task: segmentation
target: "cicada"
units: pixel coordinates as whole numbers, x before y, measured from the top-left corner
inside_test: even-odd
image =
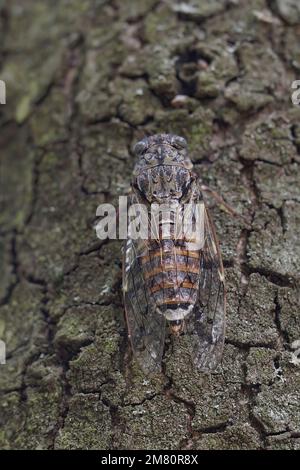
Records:
[[[130,205],[146,207],[148,215],[143,224],[149,231],[150,237],[138,238],[129,231],[124,250],[123,275],[123,291],[128,332],[134,354],[146,374],[160,370],[163,357],[167,327],[172,335],[179,336],[186,334],[190,336],[191,352],[196,367],[203,371],[213,371],[221,360],[224,342],[225,322],[225,293],[224,272],[219,245],[211,218],[204,201],[198,176],[192,171],[193,165],[188,155],[186,139],[170,134],[157,134],[143,139],[135,145],[134,150],[137,160],[134,170],[131,188]],[[178,235],[178,225],[183,226],[182,221],[178,224],[178,215],[183,212],[193,226],[196,216],[200,214],[200,236],[193,239],[182,229]],[[168,204],[174,214],[164,218],[157,216],[160,206]],[[168,231],[164,230],[168,221]]]

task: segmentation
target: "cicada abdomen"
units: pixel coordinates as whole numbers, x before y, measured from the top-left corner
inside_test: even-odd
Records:
[[[148,372],[159,369],[163,355],[166,323],[170,325],[171,334],[179,335],[183,333],[190,335],[196,365],[203,370],[212,370],[221,358],[224,339],[225,311],[225,295],[223,267],[215,233],[202,197],[197,176],[191,171],[193,165],[187,154],[187,145],[185,139],[174,135],[160,134],[145,139],[135,145],[135,152],[138,158],[132,183],[131,205],[147,212],[143,223],[147,236],[140,238],[129,227],[125,250],[123,280],[124,298],[129,334],[134,352],[143,369]]]

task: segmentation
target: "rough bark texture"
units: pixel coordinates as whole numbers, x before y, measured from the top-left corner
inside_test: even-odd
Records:
[[[24,1],[9,0],[6,5],[1,2],[1,77],[7,85],[7,105],[1,105],[1,233],[0,244],[1,278],[0,338],[7,344],[7,365],[0,365],[0,447],[24,449],[262,449],[300,449],[300,368],[293,342],[300,339],[299,294],[297,283],[299,261],[300,185],[300,108],[291,104],[291,82],[300,76],[300,12],[298,0],[198,0],[181,2],[158,0],[100,0]],[[98,243],[93,226],[97,204],[115,200],[127,191],[133,166],[132,143],[143,135],[158,132],[175,132],[188,138],[191,154],[202,181],[223,195],[226,201],[251,220],[251,229],[210,201],[225,262],[228,291],[227,335],[222,369],[210,376],[195,371],[185,352],[185,338],[167,342],[163,374],[145,378],[134,362],[128,345],[121,294],[121,242]]]

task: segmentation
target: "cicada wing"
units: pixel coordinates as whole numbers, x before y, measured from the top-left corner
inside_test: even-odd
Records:
[[[156,372],[160,371],[165,339],[165,319],[163,315],[157,313],[155,305],[149,296],[145,286],[145,281],[141,263],[141,253],[147,254],[147,250],[145,242],[128,238],[125,244],[123,270],[123,288],[126,317],[129,335],[133,351],[136,358],[143,370],[147,373]]]
[[[204,245],[200,255],[200,268],[198,294],[198,299],[191,316],[187,320],[187,329],[192,338],[194,360],[196,365],[200,370],[209,371],[215,369],[221,360],[223,350],[225,331],[225,321],[226,299],[223,265],[219,246],[214,227],[207,209],[205,206],[204,215]]]

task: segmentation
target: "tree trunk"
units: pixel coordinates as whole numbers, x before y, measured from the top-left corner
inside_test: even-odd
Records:
[[[300,449],[300,373],[298,353],[300,334],[298,277],[300,205],[300,107],[291,102],[291,82],[299,77],[300,10],[298,1],[228,0],[174,2],[165,0],[64,1],[8,0],[1,8],[1,78],[6,84],[6,104],[0,104],[1,144],[1,232],[0,339],[6,344],[6,364],[0,365],[0,447],[7,449]],[[121,292],[121,241],[99,242],[94,227],[97,206],[104,202],[116,203],[128,190],[134,162],[131,145],[143,136],[159,132],[172,132],[186,137],[195,168],[204,183],[221,194],[225,201],[250,220],[251,227],[246,226],[241,218],[229,215],[213,199],[207,198],[217,228],[225,266],[228,299],[226,340],[222,367],[211,375],[197,372],[186,352],[186,337],[167,341],[162,373],[146,378],[134,361],[128,343]]]

